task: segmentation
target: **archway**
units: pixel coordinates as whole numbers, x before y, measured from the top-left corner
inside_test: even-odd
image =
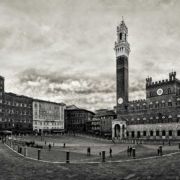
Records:
[[[118,124],[116,124],[114,128],[115,136],[113,136],[119,138],[120,136],[120,125]]]

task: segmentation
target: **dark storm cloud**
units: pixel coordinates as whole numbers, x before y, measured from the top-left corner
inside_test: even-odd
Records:
[[[35,69],[31,68],[26,70],[19,74],[19,85],[21,85],[21,91],[28,95],[38,97],[43,95],[43,98],[52,97],[56,97],[60,98],[60,100],[65,102],[71,104],[76,102],[84,106],[91,106],[95,104],[100,106],[100,104],[106,103],[112,106],[115,102],[115,76],[102,74],[98,77],[89,76],[82,76],[82,73],[77,73],[73,75],[69,75],[62,71],[61,73],[54,72],[50,72],[40,69]],[[142,90],[144,90],[144,81],[138,81],[138,80],[131,83],[130,86],[130,97],[135,98],[131,94],[135,94],[136,98],[142,96]]]
[[[65,72],[56,73],[58,72],[49,72],[39,69],[29,69],[19,74],[19,84],[23,84],[24,89],[38,88],[43,87],[45,92],[50,93],[56,93],[60,92],[67,93],[88,94],[95,93],[114,93],[115,91],[115,85],[114,80],[112,76],[107,77],[109,76],[94,77],[90,77],[80,74],[77,73],[73,75],[69,75],[64,73]]]
[[[131,93],[133,93],[139,91],[145,90],[145,81],[137,81],[139,80],[132,82],[130,85],[130,89],[129,89]]]

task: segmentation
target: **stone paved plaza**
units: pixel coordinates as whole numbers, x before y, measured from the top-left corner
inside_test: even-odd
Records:
[[[64,180],[71,179],[131,179],[178,179],[179,175],[180,175],[179,171],[180,165],[179,159],[180,155],[178,151],[178,145],[169,146],[167,145],[163,146],[164,154],[169,153],[177,152],[178,153],[166,156],[158,157],[157,155],[157,149],[158,145],[135,145],[137,153],[135,160],[130,157],[127,157],[126,147],[130,144],[113,144],[109,142],[105,142],[100,140],[95,140],[87,138],[81,137],[63,137],[60,139],[57,137],[49,137],[44,139],[46,139],[46,143],[53,142],[59,146],[53,146],[49,153],[48,149],[43,149],[42,158],[49,161],[65,161],[63,151],[70,151],[71,156],[73,163],[68,164],[64,163],[62,164],[47,163],[36,160],[27,159],[14,152],[5,145],[0,142],[0,160],[2,165],[0,171],[0,179],[60,179]],[[102,163],[100,158],[98,154],[102,150],[106,150],[107,154],[105,163]],[[93,154],[89,159],[86,154],[86,147],[91,145]],[[109,158],[108,150],[111,147],[113,151],[113,157]],[[65,148],[61,147],[61,142],[67,142],[67,147]],[[35,137],[34,141],[35,140],[42,143],[41,139],[38,140],[39,137]],[[140,159],[143,158],[153,157],[151,156],[157,156],[157,157],[150,159]],[[35,153],[33,158],[37,158],[37,148]],[[25,137],[28,139],[34,140],[32,137]],[[97,162],[95,163],[84,163],[86,162]],[[110,160],[113,163],[109,163]],[[80,162],[84,162],[83,164]]]

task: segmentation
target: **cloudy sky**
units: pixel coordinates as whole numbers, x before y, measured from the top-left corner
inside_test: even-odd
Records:
[[[168,77],[168,73],[174,68],[177,72],[177,76],[180,78],[180,1],[170,0],[83,0],[0,0],[0,74],[6,78],[6,91],[35,97],[58,102],[64,102],[69,105],[72,104],[93,110],[100,108],[112,108],[115,104],[115,54],[113,49],[116,38],[116,27],[124,16],[125,22],[129,29],[129,41],[131,48],[131,53],[129,58],[130,92],[130,99],[134,99],[145,98],[145,79],[148,75],[152,76],[154,80],[160,80]]]

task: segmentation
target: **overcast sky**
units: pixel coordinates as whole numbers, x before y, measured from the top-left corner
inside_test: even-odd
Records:
[[[180,1],[172,0],[85,0],[0,0],[0,74],[6,78],[6,91],[35,97],[58,102],[63,102],[69,105],[72,104],[93,110],[100,108],[112,108],[115,104],[115,89],[116,85],[115,76],[115,62],[114,43],[116,40],[116,27],[124,16],[125,22],[129,30],[128,40],[131,47],[131,51],[129,59],[130,91],[130,99],[134,99],[145,98],[145,79],[148,75],[153,77],[154,80],[160,80],[168,77],[168,73],[173,69],[177,71],[177,76],[180,77]]]

